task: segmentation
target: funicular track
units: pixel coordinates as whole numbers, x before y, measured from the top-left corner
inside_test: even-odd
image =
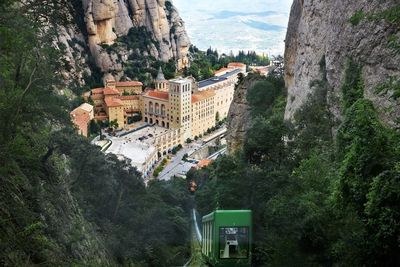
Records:
[[[201,246],[202,238],[200,230],[198,226],[197,219],[197,213],[195,209],[193,207],[191,214],[191,256],[184,266],[185,267],[198,267],[207,266],[203,261],[201,253]]]

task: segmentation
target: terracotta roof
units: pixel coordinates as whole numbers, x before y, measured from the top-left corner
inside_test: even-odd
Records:
[[[192,103],[195,103],[205,99],[210,98],[214,96],[215,96],[215,94],[214,90],[206,90],[202,91],[199,91],[196,93],[192,95]]]
[[[164,100],[168,100],[169,98],[169,93],[167,92],[156,90],[152,90],[154,91],[149,91],[146,93],[146,97],[147,96],[160,99]]]
[[[206,167],[209,165],[213,162],[213,161],[209,159],[203,159],[199,161],[197,165],[199,169],[200,168]]]
[[[225,72],[229,70],[230,69],[224,67],[214,72],[214,74],[217,74]]]
[[[242,68],[247,66],[243,63],[237,62],[232,62],[228,64],[228,68]]]
[[[93,111],[93,106],[87,103],[83,103],[83,104],[76,108],[72,111],[69,113],[72,115],[82,114],[86,113],[88,114]]]
[[[139,96],[137,95],[129,95],[125,96],[122,96],[116,97],[117,99],[124,100],[139,100]]]
[[[94,88],[96,89],[92,89],[91,92],[93,94],[103,94],[103,92],[104,88]]]
[[[86,126],[87,126],[91,119],[90,118],[89,113],[85,112],[81,113],[75,113],[76,109],[70,113],[72,121],[76,125],[81,129]]]
[[[105,99],[106,106],[109,107],[114,107],[123,106],[123,104],[121,100],[116,98],[112,99],[108,98],[109,99]]]
[[[143,83],[139,81],[126,81],[124,82],[117,82],[116,85],[118,87],[122,87],[137,86],[143,86]]]
[[[105,88],[104,90],[104,94],[107,95],[119,95],[120,93],[117,89],[111,88]]]
[[[94,107],[91,105],[87,103],[84,103],[78,107],[80,108],[88,112],[94,111],[93,110]]]

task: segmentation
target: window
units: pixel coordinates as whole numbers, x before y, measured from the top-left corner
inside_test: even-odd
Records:
[[[249,227],[220,227],[219,232],[219,258],[224,259],[244,259],[248,258],[249,254]]]

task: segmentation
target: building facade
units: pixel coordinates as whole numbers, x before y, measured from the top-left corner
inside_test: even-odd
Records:
[[[130,123],[129,119],[138,114],[142,115],[142,121],[151,125],[156,125],[166,129],[165,138],[161,138],[156,144],[160,152],[168,151],[174,146],[194,137],[202,135],[216,124],[216,119],[222,120],[227,117],[234,93],[234,89],[239,73],[245,73],[246,65],[239,63],[231,63],[228,67],[216,72],[216,76],[198,83],[191,77],[166,80],[160,67],[157,77],[154,82],[156,89],[148,89],[142,92],[142,84],[136,81],[118,82],[111,80],[106,81],[105,88],[98,88],[91,90],[90,98],[94,104],[95,119],[102,120],[117,121],[119,128],[125,128]]]
[[[231,104],[233,99],[235,86],[238,80],[238,74],[243,72],[242,68],[230,68],[227,72],[224,68],[221,73],[223,74],[199,82],[199,91],[214,90],[215,94],[214,109],[214,118],[218,117],[220,121],[227,117],[229,110]]]
[[[89,128],[90,122],[94,117],[94,107],[88,103],[84,103],[72,111],[70,114],[71,119],[78,133],[79,134],[84,136],[87,137],[89,136]]]

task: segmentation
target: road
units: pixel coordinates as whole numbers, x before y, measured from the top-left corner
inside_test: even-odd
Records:
[[[203,144],[203,140],[194,141],[190,144],[184,146],[171,160],[165,167],[158,177],[159,180],[170,180],[174,176],[185,175],[192,167],[196,166],[196,164],[182,161],[183,157],[186,154],[190,155],[208,144]],[[208,140],[214,139],[218,136],[226,133],[226,127],[224,127],[217,131],[206,138]]]
[[[170,180],[173,176],[181,174],[185,174],[191,167],[196,166],[196,164],[185,162],[182,160],[185,154],[191,155],[189,154],[191,154],[201,147],[202,145],[198,143],[192,143],[182,148],[171,160],[160,174],[158,178],[158,179],[163,180]]]

